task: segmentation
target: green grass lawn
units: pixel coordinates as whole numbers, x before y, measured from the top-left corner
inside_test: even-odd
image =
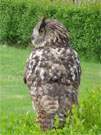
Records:
[[[101,64],[97,63],[89,62],[85,62],[81,60],[82,72],[82,77],[79,96],[80,106],[80,107],[77,111],[74,107],[74,116],[72,124],[68,124],[68,119],[67,122],[66,127],[62,130],[53,130],[46,133],[42,133],[39,129],[39,127],[35,120],[36,116],[32,109],[30,96],[29,96],[27,87],[24,85],[23,80],[24,67],[26,59],[31,51],[29,48],[25,49],[9,47],[5,46],[1,46],[0,49],[0,135],[42,135],[46,134],[51,135],[51,134],[56,135],[101,135],[101,129],[100,131],[101,125],[101,73]]]

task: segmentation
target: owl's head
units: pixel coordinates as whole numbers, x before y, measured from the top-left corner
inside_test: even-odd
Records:
[[[51,45],[55,46],[53,45],[60,46],[68,46],[68,33],[65,27],[60,23],[56,20],[49,20],[44,18],[34,27],[32,35],[32,44],[36,46],[36,47],[40,46],[38,47],[47,46],[45,45],[50,46],[50,45],[53,46]]]

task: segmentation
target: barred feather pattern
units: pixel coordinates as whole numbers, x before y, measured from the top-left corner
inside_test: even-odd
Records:
[[[39,36],[39,40],[41,39],[42,43],[39,41],[36,42],[39,43],[39,46],[35,47],[32,51],[27,61],[25,69],[24,80],[27,85],[28,86],[30,91],[29,91],[32,98],[33,108],[37,111],[38,115],[38,120],[40,124],[40,127],[44,130],[46,130],[54,127],[54,118],[56,114],[58,115],[60,123],[60,127],[64,126],[66,119],[68,110],[69,111],[71,111],[72,106],[75,102],[76,105],[78,102],[78,89],[80,84],[80,80],[81,70],[79,58],[77,52],[69,46],[68,39],[68,37],[66,29],[61,24],[56,21],[46,21],[45,28],[46,33],[45,33],[43,41]]]

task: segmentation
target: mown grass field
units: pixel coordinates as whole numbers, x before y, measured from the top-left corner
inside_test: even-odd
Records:
[[[0,135],[46,135],[44,134],[51,135],[101,135],[101,64],[97,63],[89,62],[81,60],[82,70],[82,79],[80,88],[79,99],[80,104],[78,108],[79,109],[73,109],[74,114],[73,119],[71,123],[70,124],[67,118],[67,123],[65,128],[61,130],[55,130],[49,131],[46,133],[41,132],[38,125],[36,121],[36,115],[33,111],[32,109],[30,96],[29,96],[27,87],[24,85],[23,80],[23,75],[25,62],[27,57],[31,51],[29,48],[25,49],[9,47],[5,45],[1,46],[0,47]]]

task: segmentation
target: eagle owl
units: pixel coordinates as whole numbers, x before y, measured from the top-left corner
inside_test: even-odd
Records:
[[[50,20],[43,18],[35,27],[33,30],[32,37],[32,44],[35,45],[27,61],[25,69],[24,77],[24,81],[27,85],[29,89],[29,92],[32,98],[32,105],[35,109],[38,115],[38,122],[40,123],[40,127],[44,130],[46,130],[54,127],[54,119],[55,115],[57,115],[59,119],[59,127],[63,127],[65,125],[67,114],[71,111],[72,107],[73,104],[77,104],[78,102],[77,95],[78,97],[78,88],[80,84],[80,73],[81,75],[80,63],[77,52],[73,49],[71,47],[69,43],[68,32],[64,26],[56,20]]]

